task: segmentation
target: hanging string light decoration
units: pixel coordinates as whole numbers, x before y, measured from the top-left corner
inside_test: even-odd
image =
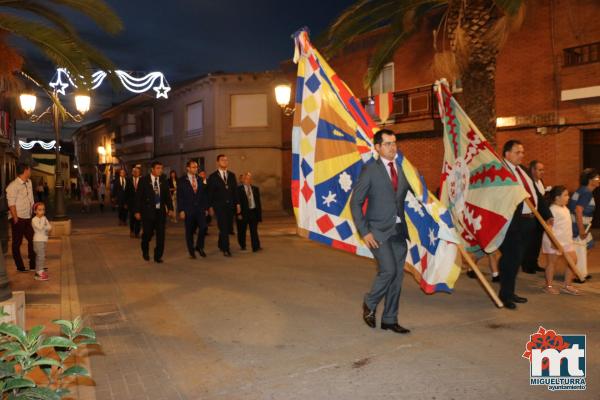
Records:
[[[162,72],[151,72],[141,77],[136,77],[122,70],[116,70],[111,73],[115,73],[125,88],[131,92],[136,93],[143,93],[151,89],[156,92],[156,98],[168,98],[168,93],[171,88]],[[66,95],[66,90],[69,86],[77,88],[66,68],[58,68],[52,80],[49,84],[56,92],[62,95]],[[92,90],[97,89],[108,75],[106,71],[99,70],[92,74]]]
[[[28,150],[32,149],[36,144],[40,145],[44,150],[49,150],[54,148],[56,144],[56,141],[54,140],[51,141],[46,143],[46,142],[39,140],[35,140],[30,142],[26,142],[21,140],[19,140],[19,144],[22,149]]]

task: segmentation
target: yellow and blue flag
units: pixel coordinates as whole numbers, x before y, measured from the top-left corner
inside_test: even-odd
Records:
[[[353,187],[364,164],[372,161],[376,155],[372,141],[373,134],[379,129],[347,86],[337,75],[311,44],[307,31],[303,29],[294,34],[295,46],[294,60],[298,65],[295,99],[296,104],[292,137],[292,198],[297,224],[302,233],[311,239],[338,249],[368,257],[373,257],[356,230],[350,210],[350,199]],[[449,212],[427,189],[424,181],[409,161],[400,153],[396,160],[398,168],[402,168],[411,188],[406,200],[405,213],[410,238],[407,261],[420,274],[420,286],[427,294],[439,291],[451,292],[461,270],[455,263],[458,239]]]

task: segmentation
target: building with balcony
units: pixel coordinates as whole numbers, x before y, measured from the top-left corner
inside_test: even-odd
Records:
[[[519,139],[525,146],[525,163],[537,158],[546,165],[546,185],[564,184],[572,191],[578,186],[578,176],[584,167],[600,167],[600,55],[600,2],[587,0],[533,0],[528,3],[522,27],[510,35],[498,58],[496,82],[497,144],[498,150],[510,138]],[[433,74],[433,30],[439,28],[433,23],[423,25],[421,30],[404,42],[383,70],[373,86],[365,87],[363,83],[380,31],[369,33],[358,38],[329,62],[338,74],[373,115],[373,96],[385,93],[393,93],[393,109],[388,121],[375,121],[399,133],[399,147],[419,170],[430,188],[435,190],[439,185],[443,156],[442,129],[431,89],[435,80],[440,78]],[[285,118],[283,142],[288,153],[292,119]],[[288,80],[295,83],[295,65],[286,62],[282,67]],[[287,160],[283,175],[288,176],[290,166]],[[460,87],[454,87],[455,92],[460,92]]]
[[[145,170],[151,161],[154,155],[154,98],[147,94],[141,94],[130,98],[102,112],[102,117],[110,121],[110,125],[114,131],[114,145],[113,150],[114,154],[122,165],[129,171],[134,165],[141,165]]]
[[[108,191],[110,187],[110,180],[115,171],[120,165],[119,160],[115,154],[115,133],[113,128],[109,119],[102,119],[87,124],[80,127],[74,132],[72,137],[75,155],[74,160],[74,164],[77,168],[80,181],[85,181],[93,187],[96,187],[100,179],[104,180]]]
[[[197,160],[201,169],[211,173],[216,169],[216,156],[223,153],[229,158],[229,169],[238,175],[250,171],[253,175],[254,183],[261,188],[261,198],[264,210],[282,210],[282,126],[281,111],[274,98],[274,88],[281,76],[276,72],[231,74],[223,73],[211,74],[190,80],[175,87],[169,94],[169,99],[154,102],[155,157],[164,163],[166,171],[175,170],[179,176],[185,172],[185,164],[190,159]]]

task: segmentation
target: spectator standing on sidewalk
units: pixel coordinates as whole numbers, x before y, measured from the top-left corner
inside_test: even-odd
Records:
[[[32,209],[34,202],[32,183],[30,179],[31,173],[30,165],[22,164],[17,165],[17,178],[9,184],[6,190],[7,200],[12,220],[12,253],[18,272],[26,272],[25,266],[20,251],[20,247],[24,236],[28,242],[28,250],[29,266],[30,270],[36,269],[36,262],[33,244],[33,229],[31,225]]]
[[[44,203],[36,203],[34,206],[34,211],[35,215],[32,219],[31,223],[34,231],[33,244],[36,255],[36,273],[34,279],[42,281],[47,281],[49,278],[45,264],[46,252],[46,247],[48,239],[48,235],[51,229],[51,225],[45,215],[45,207]]]

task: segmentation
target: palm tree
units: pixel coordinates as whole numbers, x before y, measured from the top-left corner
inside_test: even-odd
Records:
[[[122,30],[122,22],[112,9],[102,0],[55,0],[51,2],[40,0],[0,0],[0,91],[13,88],[19,83],[15,78],[15,72],[25,71],[30,76],[36,75],[29,67],[21,53],[9,39],[13,36],[21,38],[38,49],[55,65],[67,68],[74,80],[86,86],[91,82],[92,66],[107,70],[114,69],[111,61],[88,43],[81,39],[73,24],[61,11],[68,9],[82,14],[88,17],[105,32],[114,34]]]
[[[330,27],[325,36],[327,55],[333,55],[362,34],[379,30],[378,38],[365,80],[367,87],[373,83],[384,66],[393,56],[396,50],[412,35],[419,31],[426,21],[439,27],[433,31],[434,72],[439,76],[461,81],[464,95],[461,102],[467,113],[491,143],[495,143],[496,120],[495,105],[495,81],[497,56],[509,33],[519,27],[523,18],[525,0],[362,0],[345,10]]]
[[[90,87],[92,70],[93,65],[105,70],[115,69],[109,59],[80,38],[74,26],[60,11],[67,9],[78,12],[90,18],[104,31],[111,34],[116,33],[122,29],[122,22],[109,6],[101,0],[55,0],[51,2],[40,0],[0,0],[0,97],[6,97],[7,93],[15,92],[22,85],[18,74],[36,83],[40,88],[48,93],[49,89],[43,84],[44,80],[32,78],[37,75],[28,64],[12,40],[12,36],[21,38],[41,51],[55,65],[67,68],[76,84],[83,88]],[[3,252],[0,250],[0,302],[8,299],[12,296],[6,272]],[[59,99],[49,94],[52,100],[62,110]]]

